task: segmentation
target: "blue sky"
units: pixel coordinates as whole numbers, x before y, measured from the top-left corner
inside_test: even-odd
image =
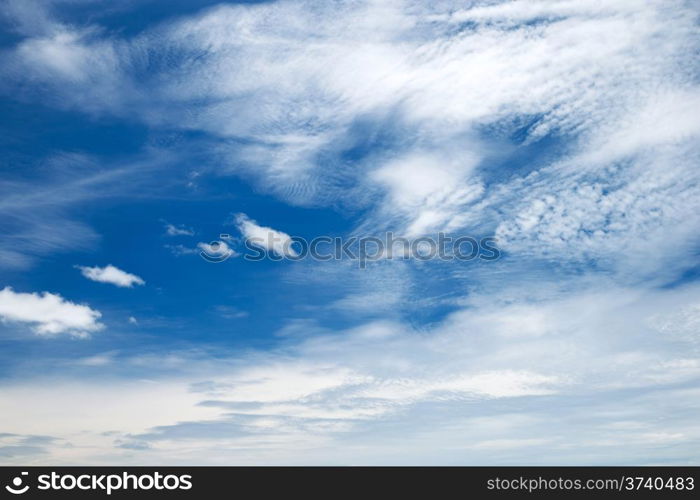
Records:
[[[0,464],[697,464],[700,435],[700,285],[698,281],[700,179],[698,175],[700,112],[697,5],[689,1],[506,1],[470,2],[352,1],[197,2],[65,0],[7,0],[0,8]],[[497,261],[379,260],[362,269],[353,261],[245,260],[244,237],[269,232],[306,238],[397,235],[409,238],[447,236],[495,237],[502,255]],[[225,232],[233,256],[215,265],[198,252]]]

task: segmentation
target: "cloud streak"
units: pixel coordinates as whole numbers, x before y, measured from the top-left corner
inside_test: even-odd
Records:
[[[168,223],[165,226],[166,235],[171,236],[194,236],[194,230],[187,228],[183,226],[178,226]]]

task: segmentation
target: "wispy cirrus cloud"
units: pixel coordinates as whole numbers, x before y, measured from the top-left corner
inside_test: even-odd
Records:
[[[576,209],[559,213],[561,228],[581,226],[590,248],[603,247],[621,233],[594,222],[610,220],[651,198],[676,208],[660,211],[652,206],[638,210],[635,232],[654,224],[665,237],[689,238],[695,226],[695,207],[673,202],[685,179],[694,174],[692,145],[700,126],[690,110],[697,99],[697,66],[691,55],[697,47],[693,8],[686,2],[649,2],[642,8],[633,0],[602,6],[597,1],[503,2],[452,7],[401,2],[334,3],[324,6],[290,1],[256,5],[224,5],[164,24],[127,39],[59,24],[43,34],[31,34],[6,56],[10,83],[28,72],[64,97],[63,101],[85,111],[118,114],[128,109],[153,126],[203,131],[220,142],[214,150],[219,171],[245,175],[289,202],[308,205],[343,203],[370,207],[362,230],[389,225],[398,233],[417,234],[474,227],[501,235],[514,253],[520,248],[517,233],[530,210],[521,192],[542,192],[538,200],[554,195],[565,207],[579,202],[581,194],[566,185],[579,186],[582,192],[607,191],[595,204],[599,216],[579,222]],[[491,165],[503,165],[503,154],[516,159],[523,149],[548,136],[559,137],[566,161],[535,160],[521,172],[496,171]],[[640,170],[653,163],[666,171],[664,185],[637,176]],[[579,248],[576,238],[562,238],[567,250]],[[347,159],[360,143],[371,151]],[[683,234],[666,234],[664,229],[681,225]],[[668,154],[649,150],[649,144],[663,145]],[[173,64],[163,64],[163,53],[173,54]],[[692,182],[685,195],[698,198]]]
[[[118,199],[126,195],[140,197],[152,196],[167,188],[162,181],[157,181],[150,175],[169,161],[167,153],[156,152],[132,158],[124,165],[110,161],[105,165],[101,165],[96,157],[80,153],[58,151],[46,157],[39,158],[36,165],[0,179],[0,229],[0,268],[11,269],[29,269],[45,256],[79,250],[94,250],[100,240],[100,234],[82,218],[86,208],[108,199]],[[124,190],[127,178],[129,189]]]

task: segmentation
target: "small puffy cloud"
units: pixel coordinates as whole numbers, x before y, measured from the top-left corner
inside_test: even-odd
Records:
[[[82,271],[81,272],[84,277],[93,281],[113,284],[119,287],[133,287],[133,285],[144,285],[145,281],[138,276],[124,271],[110,264],[102,268],[97,266],[93,267],[83,266],[75,266]]]
[[[260,226],[253,220],[249,218],[246,214],[241,213],[236,215],[234,220],[236,225],[243,236],[249,242],[256,247],[270,251],[279,256],[292,257],[299,256],[292,246],[293,241],[290,236],[283,232],[275,230],[269,227]]]
[[[166,235],[171,236],[193,236],[195,231],[191,229],[184,226],[178,226],[168,223],[165,226]]]
[[[37,334],[49,336],[65,333],[79,337],[86,337],[91,332],[99,330],[104,326],[97,321],[101,316],[100,312],[92,309],[86,305],[76,304],[66,300],[59,295],[47,292],[39,293],[17,293],[10,287],[5,287],[0,293],[0,317],[3,321],[25,323],[31,324],[33,329]]]

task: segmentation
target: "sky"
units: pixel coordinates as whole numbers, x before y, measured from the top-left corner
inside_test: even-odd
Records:
[[[0,465],[608,465],[696,464],[700,463],[700,41],[698,2],[674,0],[436,1],[393,0],[228,2],[57,0],[4,0],[0,10]],[[388,233],[409,239],[448,237],[493,238],[498,259],[448,260],[381,256],[361,266],[352,258],[313,260],[282,244],[290,239],[382,237]],[[251,261],[246,240],[274,235],[279,242],[257,244],[269,258]]]

